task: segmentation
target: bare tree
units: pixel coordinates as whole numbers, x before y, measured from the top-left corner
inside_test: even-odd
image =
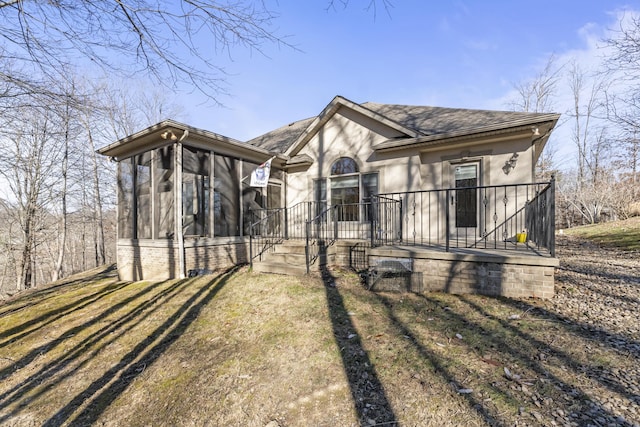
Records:
[[[51,124],[51,118],[37,110],[23,111],[23,120],[12,129],[6,126],[0,149],[0,173],[8,185],[9,194],[5,197],[13,199],[11,212],[22,230],[21,253],[19,265],[20,273],[18,277],[17,288],[22,289],[32,287],[35,283],[34,276],[34,256],[37,244],[36,236],[43,222],[46,211],[53,199],[51,190],[55,184],[56,171],[60,162],[60,152],[59,135],[54,134]]]
[[[64,79],[64,71],[81,61],[85,65],[93,64],[121,77],[129,77],[145,73],[158,83],[172,88],[183,82],[217,101],[217,95],[226,91],[225,81],[228,74],[215,60],[218,53],[229,54],[233,47],[238,46],[261,52],[265,44],[288,45],[283,38],[276,35],[274,24],[276,14],[262,2],[243,0],[228,2],[201,0],[160,1],[152,0],[78,0],[37,1],[9,0],[0,3],[0,34],[3,60],[10,58],[25,69],[21,75],[0,69],[0,78],[30,92],[44,90],[45,86],[29,77],[36,70],[42,75],[57,80]]]
[[[509,103],[510,107],[515,111],[531,112],[538,113],[547,113],[552,112],[558,89],[558,83],[561,77],[562,66],[558,66],[555,55],[551,55],[547,60],[543,68],[532,79],[522,82],[513,85],[516,90],[517,94],[515,99]],[[554,158],[556,151],[551,142],[546,145],[544,150],[539,157],[536,166],[536,178],[540,180],[550,180],[552,175],[557,175],[557,169],[554,163]]]
[[[617,138],[617,144],[619,148],[616,154],[617,160],[616,162],[619,169],[624,172],[625,180],[628,184],[632,186],[633,190],[630,194],[632,201],[636,201],[640,196],[640,190],[636,189],[639,182],[640,166],[640,93],[632,92],[629,94],[620,96],[613,94],[607,97],[607,103],[608,120],[618,129]]]
[[[365,10],[369,11],[373,11],[374,18],[377,17],[377,14],[379,7],[382,7],[389,17],[391,14],[390,10],[393,6],[392,1],[388,0],[364,0],[365,6]],[[345,9],[351,2],[350,0],[329,0],[327,6],[327,10],[331,9],[335,10],[338,3]]]
[[[599,222],[604,209],[609,209],[614,205],[613,194],[610,190],[616,184],[616,177],[612,170],[611,159],[615,142],[610,136],[610,123],[606,121],[606,108],[605,95],[609,84],[603,74],[589,73],[583,69],[575,61],[571,63],[568,75],[573,104],[568,114],[571,120],[572,128],[571,138],[577,150],[577,174],[574,185],[570,187],[571,195],[568,199],[580,214],[585,222],[592,223]]]
[[[577,150],[578,164],[578,183],[580,187],[589,179],[593,179],[598,173],[597,167],[602,161],[601,155],[606,151],[601,148],[604,124],[598,120],[605,117],[603,96],[606,92],[606,81],[600,76],[590,75],[574,61],[571,65],[569,72],[569,86],[571,90],[573,103],[571,110],[567,113],[573,121],[572,138]]]
[[[624,91],[608,94],[607,101],[608,120],[618,128],[618,141],[620,148],[618,154],[618,164],[622,173],[623,180],[630,185],[632,190],[629,196],[629,202],[636,202],[640,197],[640,191],[637,187],[640,170],[640,16],[633,14],[624,16],[620,21],[619,29],[613,32],[612,36],[605,40],[609,54],[605,60],[606,74],[607,78],[624,82]]]
[[[604,64],[608,72],[613,73],[619,78],[637,82],[640,71],[640,16],[634,14],[630,14],[619,20],[620,24],[618,30],[613,32],[612,36],[605,40],[606,45],[610,48],[610,53],[607,57]]]
[[[515,111],[542,113],[548,113],[553,111],[555,99],[557,95],[557,86],[561,76],[562,66],[558,66],[556,55],[551,55],[540,72],[530,80],[513,85],[519,96],[510,104]]]

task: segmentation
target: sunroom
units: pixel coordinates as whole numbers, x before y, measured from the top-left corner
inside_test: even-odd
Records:
[[[280,208],[283,200],[283,176],[280,159],[273,158],[270,176],[266,187],[251,187],[249,178],[252,172],[273,156],[267,151],[220,135],[167,120],[98,150],[118,163],[117,193],[118,197],[118,269],[120,277],[127,280],[160,280],[172,277],[181,277],[198,271],[215,269],[219,265],[247,263],[247,245],[251,210]]]

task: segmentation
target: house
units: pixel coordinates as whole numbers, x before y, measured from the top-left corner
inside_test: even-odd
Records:
[[[123,280],[160,280],[251,261],[258,270],[278,272],[277,264],[303,265],[307,272],[328,263],[367,269],[379,278],[405,272],[415,289],[482,293],[496,295],[550,297],[553,293],[553,271],[558,262],[554,255],[554,183],[535,183],[534,166],[560,116],[552,114],[495,111],[353,102],[337,95],[317,116],[295,122],[245,142],[169,120],[157,124],[98,150],[118,162],[118,271]],[[249,175],[269,160],[271,173],[266,187],[250,187]],[[274,254],[288,247],[293,261]]]

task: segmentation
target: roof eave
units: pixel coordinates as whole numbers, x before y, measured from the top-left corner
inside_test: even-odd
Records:
[[[396,139],[384,141],[373,146],[373,151],[384,152],[415,148],[428,148],[460,141],[496,136],[529,132],[533,133],[536,127],[540,127],[546,124],[549,131],[554,128],[560,116],[559,114],[545,114],[547,115],[538,116],[534,119],[523,119],[505,123],[485,126],[470,130],[468,129],[464,130],[397,140]]]
[[[119,160],[149,149],[175,142],[199,142],[208,146],[214,144],[228,152],[253,156],[261,161],[273,156],[272,152],[213,132],[193,127],[171,120],[165,120],[99,149],[97,153]],[[280,164],[287,160],[287,156],[277,155]]]

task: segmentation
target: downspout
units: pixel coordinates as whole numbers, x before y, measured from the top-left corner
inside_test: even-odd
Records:
[[[188,130],[185,130],[180,138],[174,143],[175,159],[176,159],[175,166],[176,173],[175,188],[174,212],[176,228],[176,237],[178,241],[178,246],[179,272],[178,277],[183,280],[186,276],[185,253],[183,226],[182,203],[182,156],[181,143],[185,140],[188,135]]]

